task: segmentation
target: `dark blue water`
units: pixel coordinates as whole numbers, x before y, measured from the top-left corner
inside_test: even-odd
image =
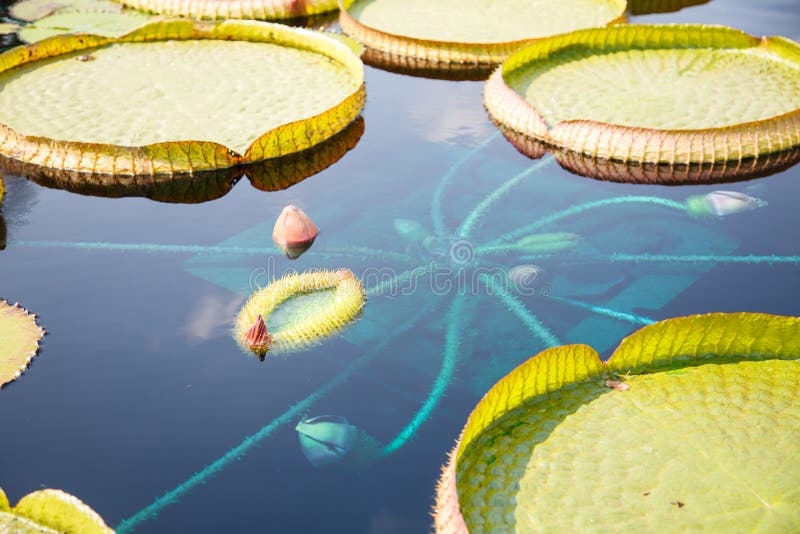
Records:
[[[82,498],[114,526],[127,518],[136,532],[427,532],[438,471],[472,407],[491,384],[526,358],[554,342],[592,344],[607,357],[620,338],[650,320],[711,311],[753,311],[797,315],[800,280],[797,234],[800,167],[755,180],[724,185],[665,187],[606,183],[572,175],[551,162],[539,166],[487,209],[463,244],[455,234],[474,207],[503,183],[534,165],[497,134],[481,105],[482,83],[435,81],[368,69],[364,132],[355,148],[326,170],[282,191],[264,193],[243,179],[219,199],[192,205],[157,202],[142,198],[99,198],[46,188],[19,177],[6,176],[7,195],[2,210],[8,230],[8,247],[0,253],[0,295],[37,313],[48,334],[30,370],[0,392],[0,484],[13,501],[41,487],[61,488]],[[229,334],[232,319],[249,289],[288,269],[348,267],[360,276],[432,265],[451,287],[421,276],[408,291],[371,296],[359,321],[342,334],[310,350],[260,361],[242,354]],[[800,38],[800,1],[715,0],[677,13],[635,18],[636,22],[720,22],[752,32]],[[451,246],[479,247],[520,226],[586,203],[632,195],[659,200],[613,204],[568,215],[536,231],[573,233],[581,238],[575,251],[528,258],[517,253],[486,256],[482,263],[461,264],[450,259]],[[325,414],[343,416],[383,449],[376,459],[314,468],[302,454],[295,426],[302,418]],[[322,230],[314,247],[297,261],[241,247],[273,249],[270,228],[283,205],[299,204]],[[769,202],[767,207],[722,218],[695,218],[663,204],[721,189],[741,191]],[[540,269],[532,291],[504,300],[471,283],[483,268],[511,269],[530,264]],[[424,234],[437,236],[438,249],[397,235],[396,220],[411,220]],[[615,254],[631,254],[643,261],[611,261]],[[766,263],[757,256],[786,256],[785,263]],[[373,255],[353,253],[352,246],[384,251]],[[439,221],[435,194],[444,176]],[[147,245],[197,245],[191,250]],[[526,313],[513,313],[514,302],[525,305]]]

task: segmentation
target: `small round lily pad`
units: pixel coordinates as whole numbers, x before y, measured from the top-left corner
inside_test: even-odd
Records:
[[[796,402],[800,383],[800,318],[751,313],[719,313],[666,320],[646,327],[625,339],[605,365],[595,350],[583,344],[557,347],[538,354],[501,379],[473,410],[440,481],[435,511],[437,533],[518,532],[650,531],[668,528],[675,531],[740,531],[787,532],[800,525],[800,498],[797,491],[800,469],[796,448],[800,438],[800,405]]]
[[[494,121],[506,128],[555,146],[610,160],[662,164],[739,162],[789,150],[800,145],[800,45],[780,37],[756,38],[731,28],[697,25],[632,25],[579,31],[534,43],[514,53],[488,80],[483,100]]]
[[[236,19],[281,20],[315,15],[337,10],[336,0],[176,0],[118,0],[125,5],[132,8],[158,14],[187,17],[197,19]]]
[[[36,323],[36,316],[29,313],[17,304],[11,305],[6,301],[0,299],[0,387],[16,379],[27,367],[38,351],[40,341],[44,334],[44,330]]]
[[[0,154],[27,163],[63,170],[118,175],[153,175],[226,168],[301,151],[328,139],[351,123],[359,114],[364,102],[363,66],[352,46],[318,32],[255,21],[204,22],[177,19],[152,21],[116,39],[91,35],[63,35],[0,54]]]
[[[603,26],[623,20],[626,4],[625,0],[563,0],[531,3],[527,0],[391,0],[340,0],[340,25],[347,34],[369,47],[400,58],[411,58],[437,64],[464,63],[479,65],[495,65],[501,63],[510,53],[524,44],[541,38],[583,28]]]

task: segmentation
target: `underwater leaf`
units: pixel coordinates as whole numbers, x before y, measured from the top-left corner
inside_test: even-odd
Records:
[[[436,511],[436,532],[655,530],[668,524],[671,530],[760,531],[788,531],[800,522],[800,498],[796,488],[800,467],[795,451],[800,435],[800,406],[796,403],[800,373],[800,318],[741,313],[717,313],[666,320],[646,327],[625,339],[605,367],[591,348],[579,345],[559,347],[537,354],[499,381],[475,407],[439,483]],[[584,372],[567,378],[559,373],[570,359]]]
[[[0,54],[0,155],[34,165],[78,172],[124,176],[171,174],[225,168],[302,151],[329,138],[354,121],[364,103],[363,66],[350,47],[319,32],[254,21],[201,22],[185,20],[154,20],[117,39],[88,35],[63,35]],[[60,116],[57,122],[47,117]]]
[[[119,13],[95,12],[86,13],[78,12],[59,12],[42,18],[33,23],[26,26],[19,31],[19,39],[28,43],[34,43],[53,36],[68,33],[85,33],[108,37],[119,37],[148,21],[150,17],[136,13],[128,12]]]
[[[39,341],[44,336],[44,331],[36,322],[36,317],[18,305],[11,306],[6,300],[0,300],[0,387],[18,377],[24,370],[38,351]]]
[[[77,498],[60,490],[47,489],[34,492],[24,496],[12,510],[4,493],[0,488],[0,532],[4,532],[24,534],[31,533],[94,534],[113,533],[100,516],[89,507]]]
[[[344,32],[371,48],[388,54],[382,61],[391,63],[393,58],[397,58],[399,68],[407,65],[403,58],[412,58],[438,65],[447,71],[452,63],[498,65],[512,52],[526,42],[578,29],[602,26],[624,19],[625,2],[621,0],[567,0],[539,3],[533,7],[527,0],[507,0],[488,2],[466,2],[455,0],[440,0],[433,2],[421,0],[340,0],[340,24]]]
[[[363,286],[350,270],[341,269],[336,271],[325,270],[286,275],[254,293],[243,306],[236,319],[234,330],[235,338],[242,348],[255,354],[262,360],[268,351],[281,352],[302,350],[313,345],[323,338],[335,334],[359,315],[365,301]],[[275,326],[273,314],[279,315],[280,323]]]
[[[333,11],[337,8],[336,0],[217,0],[210,2],[206,0],[120,0],[124,5],[137,9],[154,13],[198,19],[241,19],[274,20],[288,19],[315,15]]]
[[[514,53],[487,83],[483,100],[493,119],[507,129],[553,145],[603,159],[648,164],[713,164],[723,162],[743,163],[800,146],[800,46],[783,38],[758,39],[728,27],[693,25],[631,25],[579,31],[530,44]]]

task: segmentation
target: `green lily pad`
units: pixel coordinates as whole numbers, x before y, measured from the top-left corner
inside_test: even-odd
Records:
[[[487,64],[499,64],[512,51],[526,42],[578,29],[602,26],[621,20],[624,16],[626,4],[624,0],[565,0],[532,4],[526,0],[438,0],[434,2],[426,0],[342,0],[340,4],[340,24],[345,32],[371,48],[402,57],[413,57],[445,64],[453,62]]]
[[[68,33],[85,33],[107,37],[119,37],[148,21],[151,17],[133,12],[110,13],[106,12],[63,12],[59,12],[42,18],[33,23],[26,26],[19,31],[19,39],[30,44],[53,36]]]
[[[535,43],[518,51],[486,82],[485,103],[494,120],[507,128],[550,144],[605,159],[665,164],[740,162],[800,146],[800,45],[779,37],[760,39],[730,28],[696,25],[635,25],[580,31]]]
[[[352,47],[318,32],[253,21],[200,22],[176,19],[153,21],[116,39],[93,35],[63,35],[26,48],[18,47],[0,55],[0,154],[23,162],[62,170],[119,175],[155,175],[225,168],[297,152],[320,143],[345,128],[359,113],[364,102],[363,67]]]
[[[31,22],[35,21],[56,13],[78,12],[89,13],[119,13],[123,10],[121,5],[109,0],[20,0],[10,7],[9,14],[16,19]]]
[[[4,492],[0,488],[0,532],[23,534],[45,533],[50,534],[105,534],[113,532],[98,514],[77,498],[60,490],[48,489],[33,492],[22,498],[15,507],[11,507]]]
[[[800,380],[800,318],[750,313],[715,314],[666,320],[644,328],[625,339],[605,365],[593,348],[583,345],[556,347],[533,357],[497,383],[474,409],[440,482],[436,511],[437,532],[488,532],[659,530],[769,531],[791,531],[800,521],[799,462],[795,453],[800,437],[800,405],[796,402]]]
[[[208,20],[232,19],[279,20],[311,16],[325,13],[336,10],[337,6],[336,0],[215,0],[210,2],[206,0],[118,0],[132,8],[154,13]]]
[[[44,334],[44,330],[36,324],[36,317],[17,305],[10,305],[6,300],[0,300],[0,387],[18,377],[24,370],[38,351],[38,344]]]

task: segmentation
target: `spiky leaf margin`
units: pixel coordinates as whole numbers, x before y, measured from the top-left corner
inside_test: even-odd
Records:
[[[524,45],[542,39],[537,38],[495,43],[475,43],[442,41],[416,38],[389,33],[364,25],[349,14],[348,10],[356,0],[338,0],[340,10],[339,23],[344,32],[368,47],[385,53],[384,61],[397,60],[396,68],[404,68],[408,63],[408,58],[424,63],[429,69],[431,65],[439,65],[446,70],[450,69],[449,64],[459,63],[477,66],[496,66],[503,62],[510,54]],[[614,19],[607,21],[608,25],[624,22],[626,1],[617,0],[617,15]]]
[[[16,304],[12,306],[7,301],[0,299],[0,387],[14,380],[22,374],[38,351],[39,343],[45,332],[36,322],[36,316]]]
[[[29,164],[82,173],[105,174],[120,176],[153,176],[227,168],[294,153],[315,146],[342,130],[358,116],[364,104],[363,65],[354,50],[358,49],[357,45],[346,46],[340,38],[333,39],[319,32],[254,21],[238,21],[206,22],[177,19],[154,20],[118,38],[76,34],[53,37],[31,45],[18,47],[0,54],[0,72],[40,60],[77,51],[87,50],[114,43],[146,42],[170,40],[239,40],[270,43],[298,48],[323,55],[344,66],[357,82],[358,88],[337,105],[318,115],[279,126],[258,137],[242,155],[218,143],[201,141],[179,141],[158,143],[136,147],[57,140],[38,136],[27,136],[0,123],[0,155]]]
[[[669,165],[684,164],[714,164],[722,162],[742,162],[789,150],[800,145],[800,109],[766,119],[724,127],[690,130],[678,130],[634,127],[581,119],[563,120],[548,128],[544,116],[506,83],[505,77],[512,72],[567,48],[578,46],[599,51],[634,49],[719,48],[742,49],[761,48],[770,52],[777,58],[800,66],[800,45],[782,37],[766,37],[759,39],[737,30],[720,26],[690,25],[627,25],[600,29],[582,30],[535,42],[515,52],[489,79],[484,89],[484,103],[493,120],[505,128],[558,147],[609,160]]]
[[[789,317],[755,313],[714,313],[665,320],[643,328],[624,339],[605,365],[597,352],[587,345],[569,345],[548,349],[529,359],[497,382],[481,400],[470,415],[456,446],[451,453],[439,479],[434,515],[436,532],[442,534],[465,534],[469,531],[460,509],[456,480],[456,467],[465,450],[488,428],[507,414],[539,397],[558,390],[599,378],[606,374],[635,375],[709,364],[768,359],[793,360],[800,358],[800,317]]]

